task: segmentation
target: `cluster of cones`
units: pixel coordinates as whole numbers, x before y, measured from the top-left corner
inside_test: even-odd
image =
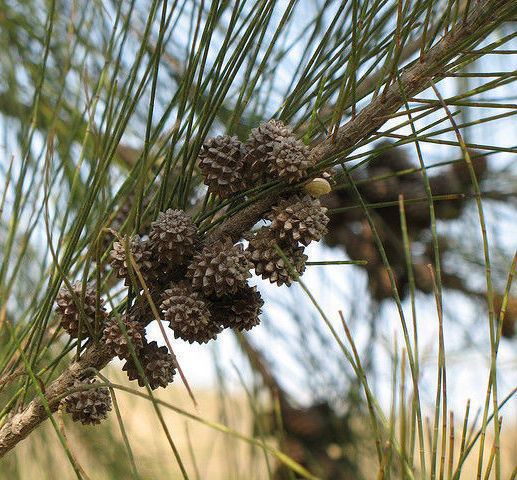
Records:
[[[228,238],[211,245],[204,245],[192,220],[184,211],[170,209],[158,215],[143,234],[115,241],[109,255],[110,268],[136,295],[135,304],[123,315],[107,313],[95,287],[78,282],[63,286],[56,299],[56,311],[63,329],[74,339],[100,338],[113,355],[125,361],[123,368],[130,380],[137,380],[140,386],[148,385],[153,389],[167,386],[173,379],[176,369],[174,358],[166,349],[146,340],[145,327],[154,317],[142,294],[144,288],[149,291],[164,320],[168,322],[176,338],[203,344],[212,340],[226,327],[240,332],[258,325],[263,301],[256,288],[247,284],[252,272],[278,285],[289,285],[304,271],[307,258],[303,249],[312,241],[319,241],[326,232],[326,225],[329,220],[319,200],[304,191],[281,199],[263,218],[271,222],[257,231],[246,233],[247,247]],[[273,119],[252,130],[248,142],[244,145],[236,137],[222,136],[208,140],[201,148],[199,166],[210,194],[224,199],[245,191],[249,186],[279,179],[291,183],[302,180],[311,164],[306,146],[295,138],[292,129]],[[95,423],[110,409],[99,407],[108,397],[102,388],[84,388],[66,398],[67,409],[74,419],[87,423]],[[83,380],[90,386],[92,380],[87,378]]]
[[[244,145],[237,137],[221,136],[210,139],[203,145],[199,156],[200,160],[199,166],[210,192],[222,199],[229,198],[252,187],[274,180],[280,180],[291,183],[301,180],[305,175],[308,168],[312,165],[307,147],[299,140],[295,136],[291,128],[276,120],[261,123],[258,127],[251,130],[248,140]]]
[[[364,168],[353,170],[352,177],[365,204],[388,204],[378,208],[370,208],[370,212],[378,237],[382,243],[394,275],[395,283],[402,299],[409,291],[409,280],[403,242],[399,205],[399,195],[403,195],[405,203],[405,214],[410,238],[422,244],[421,254],[413,254],[413,268],[416,288],[426,293],[433,292],[432,277],[427,265],[433,262],[433,239],[429,233],[431,222],[430,210],[424,180],[421,173],[400,148],[393,148],[386,144],[380,146],[381,153],[367,161]],[[341,212],[332,215],[325,241],[330,246],[343,246],[352,260],[367,260],[366,270],[368,274],[370,290],[374,299],[379,301],[393,297],[393,291],[389,277],[377,247],[375,236],[358,203],[347,178],[344,183],[325,198],[325,205],[330,208],[341,208]],[[449,196],[434,202],[435,219],[450,220],[459,218],[466,203],[465,193],[471,189],[470,171],[464,163],[455,163],[450,167],[442,167],[440,174],[428,178],[433,197]],[[487,170],[486,159],[475,152],[471,152],[472,164],[477,178],[481,179]]]

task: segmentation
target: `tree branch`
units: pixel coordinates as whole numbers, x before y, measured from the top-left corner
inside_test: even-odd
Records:
[[[381,127],[389,116],[399,110],[404,104],[404,98],[412,97],[429,87],[429,81],[437,75],[441,80],[441,75],[445,73],[446,64],[453,58],[466,50],[469,46],[469,39],[473,37],[476,32],[491,25],[490,31],[500,24],[495,22],[502,17],[506,17],[512,12],[517,10],[515,2],[508,0],[487,0],[478,2],[464,22],[460,22],[451,29],[441,40],[419,59],[400,73],[400,86],[397,82],[390,86],[385,93],[378,96],[356,116],[340,128],[335,136],[329,138],[314,148],[310,155],[316,163],[331,158],[352,147],[362,140],[368,137]],[[474,42],[479,38],[476,34]]]
[[[434,46],[427,51],[422,57],[400,73],[400,85],[394,82],[383,94],[378,96],[358,114],[339,129],[336,135],[323,141],[310,152],[314,164],[334,157],[349,149],[371,135],[383,125],[388,117],[404,105],[404,96],[411,97],[426,89],[429,85],[429,80],[445,73],[447,62],[464,51],[469,45],[478,39],[477,31],[482,30],[487,34],[501,23],[501,18],[507,18],[509,14],[517,10],[514,0],[486,0],[476,2],[467,18],[456,25]],[[106,366],[112,358],[107,349],[100,344],[94,344],[87,348],[79,361],[71,363],[59,377],[46,388],[45,398],[52,412],[57,410],[60,398],[73,386],[74,380],[82,376],[86,370],[91,368],[100,370]],[[40,398],[36,397],[24,410],[8,419],[0,430],[0,458],[4,455],[29,434],[48,417]],[[274,205],[282,192],[279,188],[267,196],[248,206],[224,222],[213,232],[208,235],[206,241],[212,243],[228,235],[237,240],[262,217],[264,213]]]
[[[95,369],[100,370],[106,366],[112,358],[111,354],[103,344],[95,344],[88,348],[81,357],[79,361],[72,362],[60,376],[45,389],[45,399],[51,411],[53,412],[57,411],[60,400],[65,393],[73,387],[74,381],[84,375],[87,369]],[[47,413],[39,395],[20,413],[13,415],[3,426],[0,431],[0,458],[10,450],[19,442],[25,438],[47,418]]]

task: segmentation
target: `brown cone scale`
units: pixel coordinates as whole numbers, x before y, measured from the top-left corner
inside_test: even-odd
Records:
[[[218,196],[222,199],[228,198],[236,193],[246,189],[246,185],[243,176],[245,150],[243,145],[237,138],[224,135],[209,139],[202,146],[199,156],[199,167],[202,173],[205,178],[204,183],[208,186],[209,192]]]
[[[164,313],[164,319],[169,322],[170,326],[174,332],[175,338],[180,338],[191,343],[196,342],[202,344],[216,338],[217,334],[221,331],[221,326],[214,321],[208,306],[210,302],[203,298],[201,293],[193,290],[186,282],[183,282],[172,286],[163,293],[163,301],[160,307]]]
[[[327,231],[326,226],[330,219],[326,215],[327,208],[321,206],[321,202],[317,199],[313,199],[308,195],[302,198],[295,196],[287,200],[281,200],[279,204],[273,207],[269,218],[271,222],[270,228],[275,234],[280,241],[286,241],[294,245],[298,242],[306,246],[312,241],[320,241]]]
[[[88,424],[98,424],[107,417],[107,413],[111,410],[111,399],[108,388],[104,387],[93,388],[81,390],[68,395],[64,400],[65,410],[70,414],[75,422],[80,422],[85,425]],[[85,385],[91,385],[99,382],[95,380],[86,379],[88,380],[74,382],[74,387],[79,387]]]
[[[166,346],[158,347],[157,343],[154,341],[145,345],[138,353],[138,358],[147,380],[151,389],[157,389],[159,386],[165,388],[168,384],[172,382],[176,370],[176,366],[173,357],[168,352]],[[145,386],[145,382],[140,375],[133,358],[129,358],[122,369],[127,372],[129,379],[138,381],[139,386]]]
[[[231,295],[247,285],[247,279],[251,277],[250,270],[252,267],[243,248],[242,244],[233,245],[230,239],[217,245],[205,247],[199,254],[195,255],[192,264],[188,267],[187,275],[192,281],[193,289],[203,291],[204,295],[220,297],[226,295]]]
[[[56,298],[56,306],[55,311],[60,320],[60,324],[67,333],[73,338],[87,338],[90,334],[90,330],[94,330],[96,325],[95,319],[97,308],[97,292],[95,286],[87,283],[83,298],[83,282],[77,281],[71,285],[74,293],[82,308],[82,313],[80,307],[75,302],[72,294],[66,284],[62,285]],[[104,323],[107,313],[103,306],[103,300],[99,298],[99,317],[98,321],[101,326]]]
[[[284,284],[290,286],[295,277],[287,264],[275,247],[276,241],[273,233],[266,227],[262,227],[253,238],[249,241],[248,251],[250,255],[250,260],[254,264],[256,274],[280,286]],[[287,259],[296,273],[302,275],[305,269],[305,264],[308,257],[303,253],[304,248],[291,245],[279,245]]]

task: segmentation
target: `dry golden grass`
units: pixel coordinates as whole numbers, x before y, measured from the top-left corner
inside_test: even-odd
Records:
[[[269,478],[265,456],[261,449],[167,409],[161,408],[164,419],[190,478],[194,479],[227,480],[248,480]],[[152,404],[148,400],[117,390],[117,398],[140,478],[144,480],[174,480],[183,478]],[[65,430],[70,448],[89,479],[95,480],[131,478],[128,456],[122,442],[122,438],[116,416],[112,410],[109,420],[103,426],[85,426],[74,424],[68,416],[64,415]],[[0,479],[8,478],[12,479],[65,480],[77,478],[51,425],[48,421],[42,428],[23,442],[0,463]],[[200,410],[195,409],[183,386],[177,383],[164,391],[157,392],[156,397],[208,420],[220,422],[245,435],[251,435],[253,419],[248,401],[244,395],[225,395],[224,402],[216,391],[196,390],[195,394]],[[504,425],[501,436],[502,468],[502,479],[509,479],[517,461],[517,425]],[[476,479],[478,447],[475,447],[462,472],[462,479]],[[366,479],[377,479],[379,471],[374,456],[366,455],[361,465]],[[125,381],[121,372],[112,368],[108,376],[114,381],[135,388],[134,384]],[[457,466],[461,429],[458,424],[455,428],[454,466]],[[493,439],[491,430],[487,435],[484,464],[486,465],[492,446]],[[277,461],[269,455],[270,468],[274,469]],[[275,445],[274,439],[267,439],[271,445]],[[426,451],[426,458],[430,458],[430,451]],[[446,450],[445,465],[449,454]]]
[[[213,479],[255,479],[267,478],[266,464],[261,449],[251,446],[245,442],[162,407],[161,411],[165,422],[190,478]],[[183,478],[151,401],[117,390],[116,395],[139,475],[141,479],[172,480]],[[129,459],[122,442],[122,437],[116,416],[113,410],[108,421],[98,426],[83,426],[72,422],[68,415],[63,416],[66,434],[70,448],[77,461],[91,480],[129,478]],[[43,427],[17,446],[0,465],[0,478],[69,480],[77,478],[50,422],[46,422]],[[217,394],[212,391],[196,390],[195,395],[200,408],[196,411],[182,384],[178,383],[163,391],[156,392],[156,397],[208,420],[222,422],[240,433],[250,435],[252,425],[250,411],[247,401],[243,396],[226,396],[223,409]],[[135,388],[136,384],[125,381],[120,373],[111,369],[109,376],[111,380]]]

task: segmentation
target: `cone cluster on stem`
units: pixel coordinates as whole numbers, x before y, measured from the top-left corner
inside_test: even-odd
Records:
[[[132,301],[123,312],[115,311],[108,317],[96,288],[90,284],[83,290],[81,282],[73,283],[73,294],[64,286],[58,294],[56,312],[64,329],[72,336],[102,341],[112,356],[126,361],[123,368],[130,380],[136,380],[140,386],[165,387],[173,380],[177,367],[174,355],[167,348],[146,340],[145,326],[155,318],[154,311],[170,325],[176,339],[203,344],[215,339],[224,328],[246,331],[259,324],[263,300],[257,288],[248,284],[253,268],[256,274],[278,285],[289,285],[304,272],[307,258],[303,249],[311,242],[320,240],[325,233],[328,220],[325,209],[317,198],[292,185],[290,195],[280,199],[262,218],[270,225],[263,226],[256,232],[242,232],[242,237],[248,240],[247,246],[228,237],[211,244],[204,242],[191,218],[182,210],[169,209],[163,212],[138,235],[120,237],[114,242],[108,258],[113,275],[130,287]],[[276,120],[270,120],[252,130],[246,145],[235,137],[221,136],[206,140],[199,153],[199,168],[210,193],[223,200],[245,192],[251,186],[279,179],[291,185],[304,179],[311,164],[308,149],[295,137],[291,128]],[[67,409],[77,421],[96,423],[108,411],[102,405],[105,400],[102,389],[89,389],[67,396]],[[151,295],[156,310],[148,307],[147,295]]]

